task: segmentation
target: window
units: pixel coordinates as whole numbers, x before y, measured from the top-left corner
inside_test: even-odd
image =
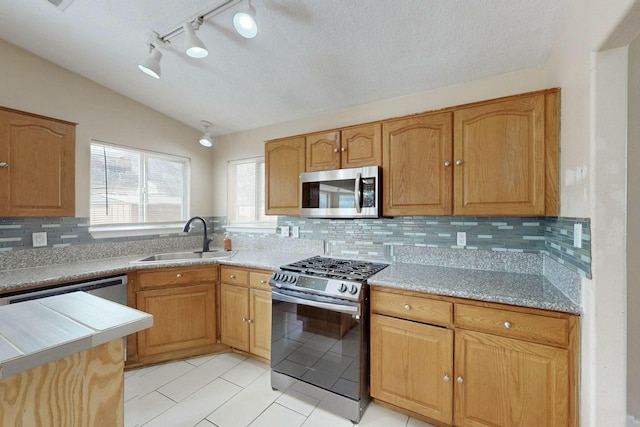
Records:
[[[265,168],[264,157],[253,158],[229,161],[228,166],[228,206],[227,221],[229,225],[234,226],[264,225],[275,224],[277,220],[277,216],[265,216]]]
[[[189,159],[180,157],[103,143],[91,142],[91,164],[90,168],[91,182],[90,219],[91,225],[123,224],[141,224],[184,221],[187,216],[187,190],[189,166]]]

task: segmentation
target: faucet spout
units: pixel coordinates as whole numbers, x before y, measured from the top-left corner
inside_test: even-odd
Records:
[[[196,216],[189,219],[186,223],[183,229],[184,232],[189,232],[191,227],[191,223],[195,220],[200,220],[203,224],[204,229],[203,232],[203,247],[202,252],[209,252],[210,250],[209,245],[212,239],[208,238],[207,233],[207,227],[206,220],[202,217]]]

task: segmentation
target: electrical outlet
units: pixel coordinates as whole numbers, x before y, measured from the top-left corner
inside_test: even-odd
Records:
[[[289,226],[281,226],[281,236],[284,237],[288,237],[289,235]]]
[[[578,223],[574,224],[574,239],[573,243],[574,247],[579,248],[583,247],[582,246],[582,225],[583,224]]]
[[[466,246],[466,232],[457,232],[457,246]]]
[[[299,226],[293,226],[292,229],[292,237],[295,238],[299,238]]]
[[[33,247],[42,247],[47,246],[47,232],[34,232],[36,233],[32,233],[32,243]]]

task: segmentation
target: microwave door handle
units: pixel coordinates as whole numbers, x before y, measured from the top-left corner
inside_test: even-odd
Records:
[[[355,205],[356,211],[357,213],[361,213],[362,207],[362,195],[361,191],[362,177],[360,172],[359,171],[356,175],[355,184]]]

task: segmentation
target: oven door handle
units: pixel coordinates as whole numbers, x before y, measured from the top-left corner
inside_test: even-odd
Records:
[[[360,308],[356,306],[352,306],[322,302],[304,298],[300,298],[280,293],[272,289],[272,299],[279,301],[292,303],[314,307],[347,314],[358,316],[360,315]]]

